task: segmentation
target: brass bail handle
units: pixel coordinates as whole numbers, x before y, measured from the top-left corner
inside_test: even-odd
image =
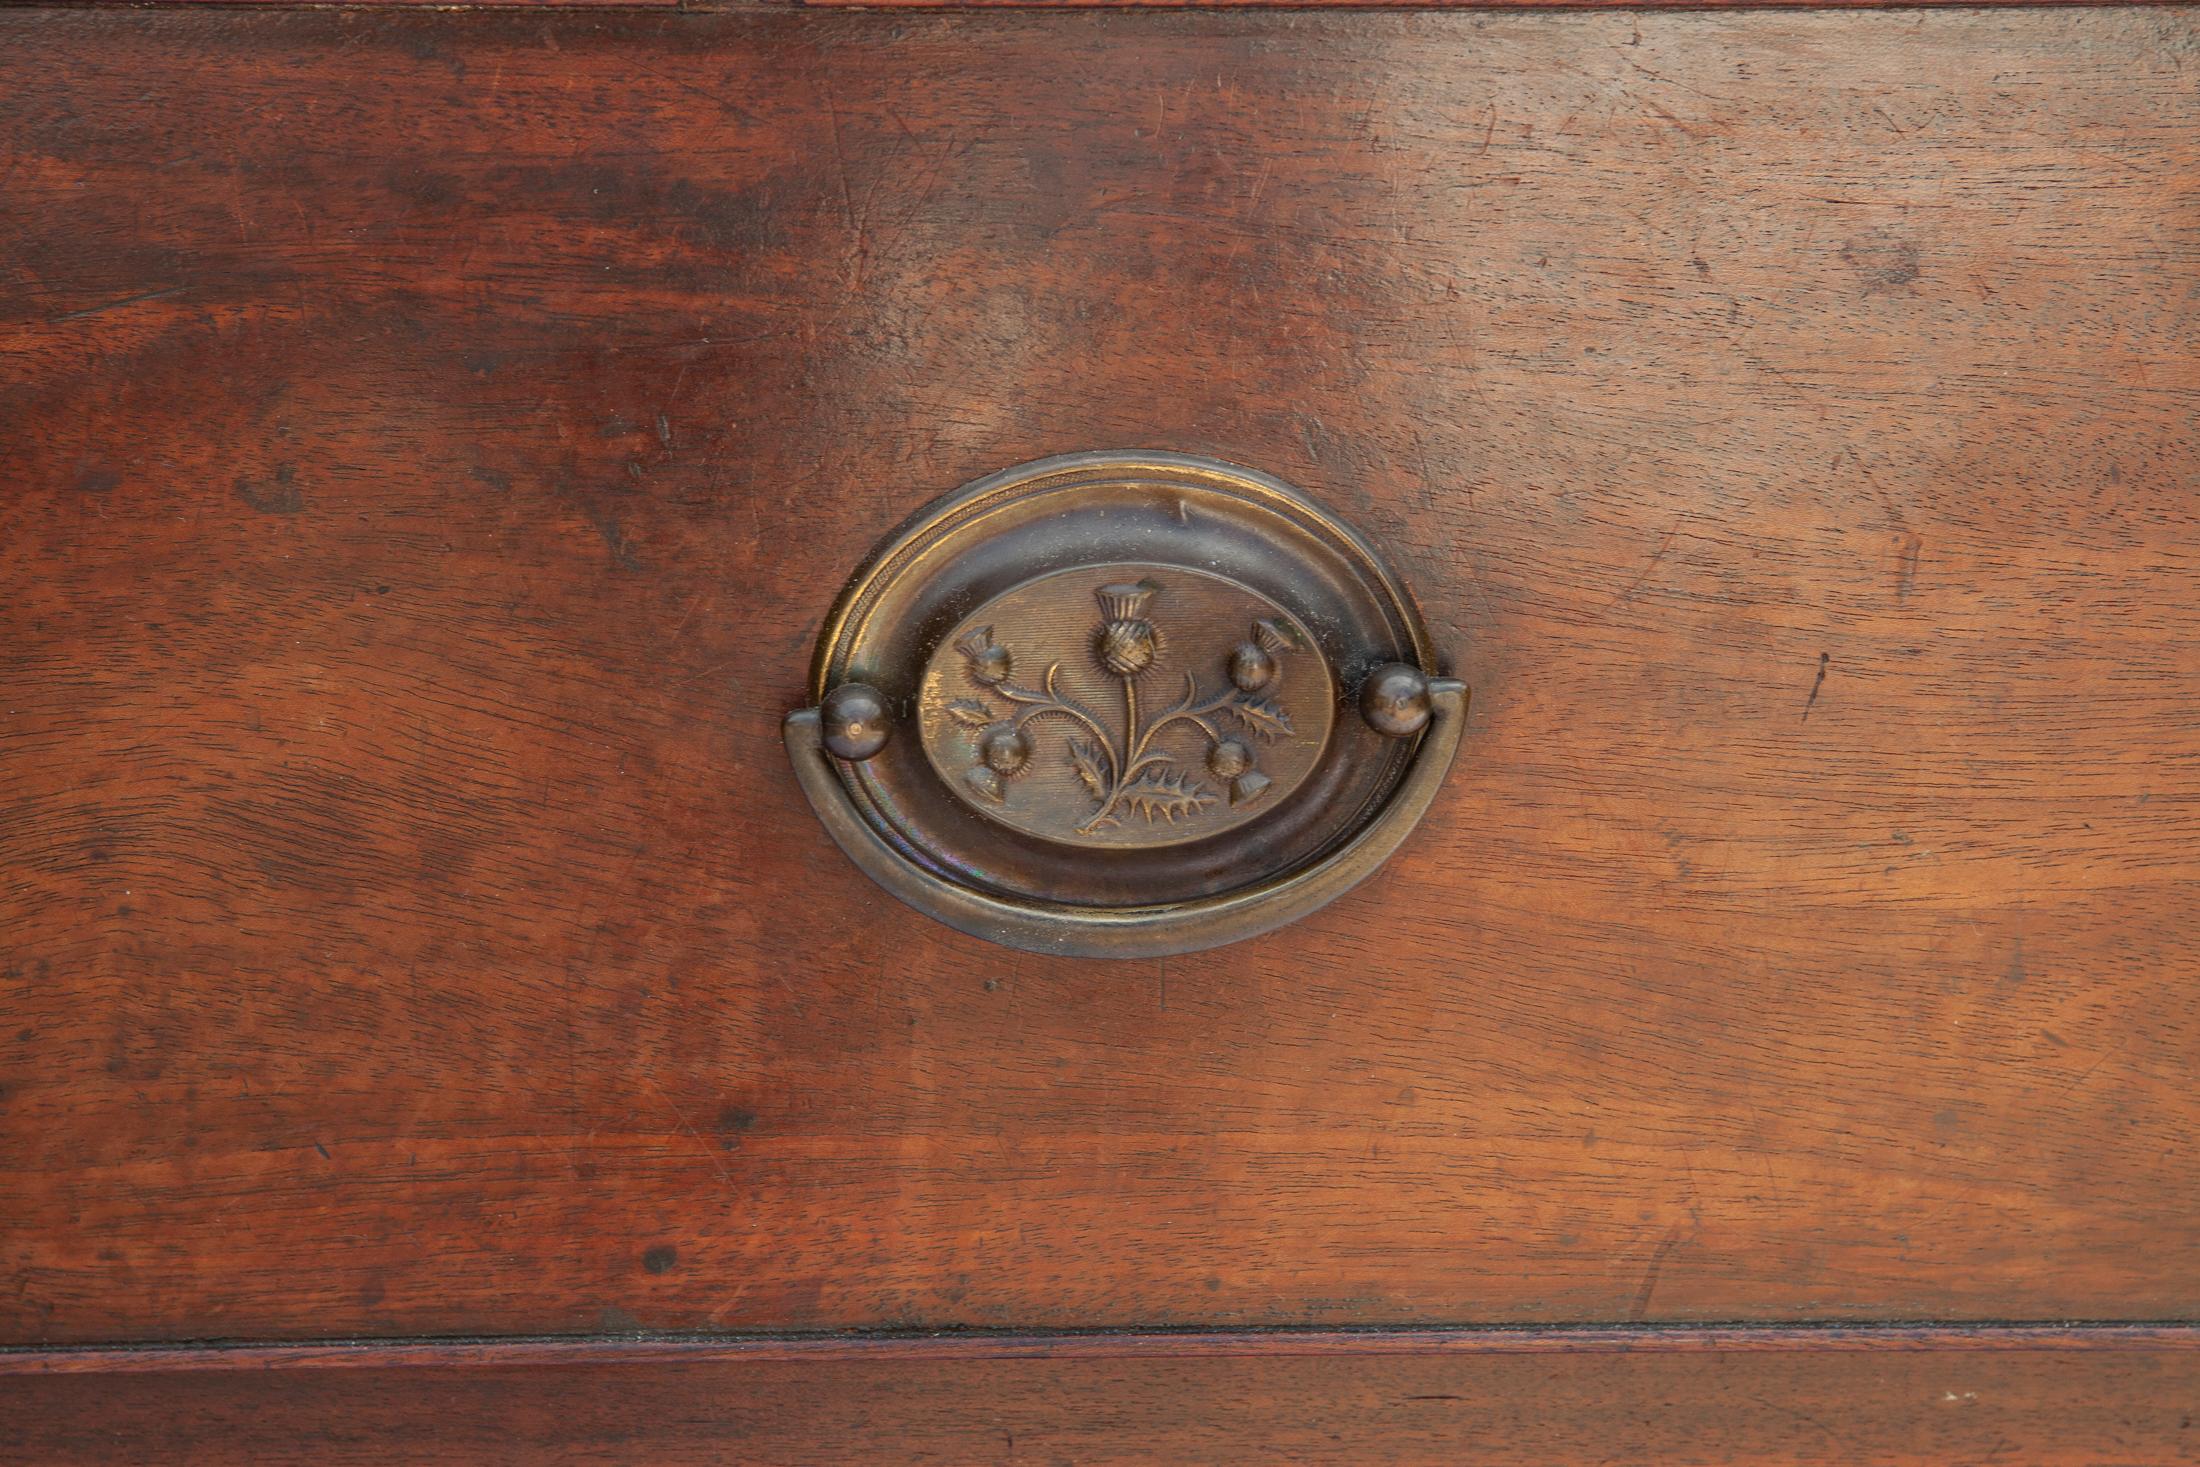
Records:
[[[919,512],[852,580],[819,640],[816,705],[788,715],[784,738],[799,783],[831,837],[871,879],[906,903],[962,931],[1030,950],[1112,958],[1184,952],[1256,935],[1313,910],[1364,879],[1404,840],[1432,803],[1462,741],[1468,689],[1441,671],[1411,601],[1365,541],[1298,491],[1248,469],[1176,454],[1067,455],[985,478]]]

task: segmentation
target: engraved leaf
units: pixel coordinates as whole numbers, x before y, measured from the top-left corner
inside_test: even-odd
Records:
[[[1074,767],[1080,779],[1094,798],[1100,799],[1105,797],[1105,784],[1100,751],[1086,739],[1074,737],[1068,741],[1068,750]]]
[[[1280,705],[1270,698],[1246,695],[1225,705],[1225,711],[1229,712],[1260,738],[1268,742],[1295,733],[1294,726]]]
[[[945,704],[945,712],[956,722],[967,728],[975,729],[984,727],[995,721],[992,712],[981,702],[971,699],[956,699]]]
[[[1204,810],[1216,800],[1214,794],[1195,779],[1168,768],[1154,767],[1143,773],[1123,791],[1120,801],[1150,821],[1161,818],[1173,823],[1179,818],[1189,816]]]

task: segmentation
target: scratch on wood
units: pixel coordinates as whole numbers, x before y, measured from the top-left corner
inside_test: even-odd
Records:
[[[184,284],[132,295],[59,315],[50,319],[49,325],[86,318],[128,305],[167,298],[194,289],[192,285]]]
[[[1599,620],[1633,596],[1644,584],[1669,551],[1686,516],[1675,521],[1634,579],[1591,617],[1591,621]]]
[[[711,1147],[677,1104],[646,1072],[638,1072],[642,1080],[665,1105],[716,1172],[721,1182],[729,1189],[735,1188],[734,1178],[715,1148]]]
[[[1669,1229],[1654,1252],[1647,1266],[1644,1278],[1632,1309],[1631,1318],[1637,1322],[1646,1318],[1650,1303],[1666,1260],[1679,1241],[1681,1229],[1677,1223]]]
[[[1802,721],[1807,720],[1824,684],[1830,662],[1830,653],[1821,652],[1817,674],[1802,713]]]

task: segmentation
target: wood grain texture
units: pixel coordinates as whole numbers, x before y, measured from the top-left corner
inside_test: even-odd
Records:
[[[2200,1188],[2192,1161],[2200,966],[2200,14],[2172,9],[1847,14],[706,16],[15,11],[1,16],[0,529],[0,1338],[35,1341],[667,1329],[2200,1317]],[[938,930],[877,894],[827,845],[783,766],[777,732],[839,578],[904,514],[968,477],[1044,453],[1115,445],[1214,453],[1297,481],[1387,546],[1476,697],[1453,787],[1387,872],[1295,928],[1202,957],[1132,965],[1043,961]]]
[[[822,8],[953,10],[1018,9],[1049,11],[1092,8],[1165,9],[1423,9],[1435,11],[1572,10],[1680,11],[1710,9],[1741,10],[1807,7],[1814,10],[1905,8],[1962,5],[1968,8],[2030,7],[2067,4],[2190,4],[2193,0],[790,0],[798,4]],[[257,3],[261,0],[167,0],[171,3]],[[488,0],[492,3],[573,3],[569,0]],[[364,0],[368,4],[423,3],[427,0]],[[700,0],[706,8],[719,8],[713,0]],[[671,0],[691,6],[696,0]]]
[[[427,7],[443,12],[477,9],[578,10],[638,8],[677,9],[688,13],[723,12],[796,5],[827,8],[958,10],[1005,9],[1057,10],[1103,8],[1172,9],[1423,9],[1441,11],[1479,11],[1573,9],[1669,10],[1795,8],[1799,0],[336,0],[344,9]],[[2116,4],[2190,4],[2193,0],[1808,0],[1809,8],[1821,10],[1909,8],[1949,5],[1984,8]],[[96,8],[121,5],[218,6],[245,8],[300,8],[300,0],[5,0],[10,4],[34,4],[71,8]]]
[[[2149,1464],[2192,1460],[2200,1362],[2191,1331],[1809,1332],[1805,1339],[1742,1331],[1389,1338],[1364,1336],[791,1343],[760,1345],[484,1345],[330,1351],[138,1352],[126,1371],[9,1372],[0,1354],[0,1424],[17,1450],[52,1466],[114,1462],[217,1464],[294,1460],[302,1441],[322,1463],[848,1463],[1207,1463],[1566,1464],[1599,1462],[1848,1464],[1986,1461],[2018,1453],[2027,1464]]]
[[[691,10],[697,8],[693,0],[332,0],[328,7],[351,10],[406,9],[451,13],[478,10],[520,11],[661,10]],[[0,0],[0,5],[42,8],[98,10],[127,5],[194,8],[207,7],[245,11],[294,10],[317,4],[317,0]],[[754,9],[796,5],[803,0],[729,0],[709,8]],[[2016,3],[2066,3],[2066,0],[2016,0]],[[1927,0],[1927,3],[1954,3],[1954,0]],[[2134,0],[2134,3],[2156,3],[2156,0]],[[2076,3],[2097,3],[2097,0],[2076,0]]]
[[[487,9],[535,12],[577,10],[687,10],[695,7],[686,0],[336,0],[332,7],[350,10],[409,9],[448,13]],[[150,5],[164,7],[210,7],[246,11],[260,11],[305,8],[300,0],[144,0]],[[0,0],[7,5],[34,6],[39,8],[104,9],[129,4],[134,0]],[[798,4],[801,0],[738,0],[724,8],[758,8]],[[2030,3],[2064,3],[2064,0],[2030,0]],[[2136,0],[2138,4],[2155,0]]]

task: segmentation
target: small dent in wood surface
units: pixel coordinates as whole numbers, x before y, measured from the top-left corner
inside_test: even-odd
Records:
[[[615,567],[625,572],[639,572],[643,566],[634,550],[633,544],[617,517],[607,514],[598,515],[591,513],[591,520],[602,539]]]
[[[677,1263],[677,1249],[670,1244],[658,1244],[647,1248],[642,1255],[642,1265],[645,1271],[653,1275],[661,1275],[670,1271]]]
[[[715,1128],[724,1147],[731,1149],[739,1146],[741,1136],[753,1128],[757,1120],[756,1114],[735,1104],[721,1107],[715,1121]]]
[[[75,480],[75,487],[78,492],[90,495],[105,495],[121,483],[121,475],[103,463],[89,462],[80,467]]]
[[[294,483],[295,471],[293,465],[283,464],[275,469],[270,483],[241,477],[235,483],[235,495],[250,508],[263,513],[281,515],[295,515],[303,509],[302,491]]]
[[[1875,231],[1850,239],[1842,248],[1839,257],[1857,273],[1867,295],[1892,292],[1911,286],[1921,275],[1921,250],[1915,241],[1883,231]]]
[[[402,34],[399,39],[399,43],[410,58],[420,61],[448,61],[452,59],[437,37],[425,32],[416,31]]]

